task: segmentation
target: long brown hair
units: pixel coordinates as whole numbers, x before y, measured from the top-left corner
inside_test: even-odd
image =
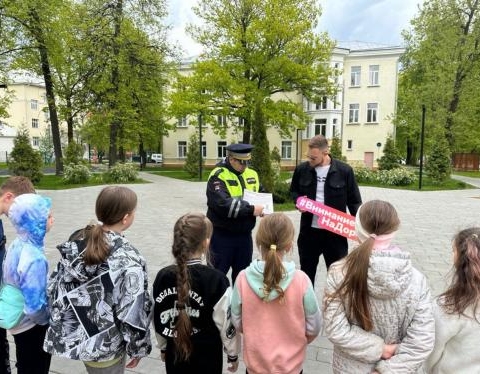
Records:
[[[285,269],[282,263],[282,259],[285,252],[291,249],[294,236],[294,227],[292,222],[284,213],[273,213],[261,219],[256,236],[256,244],[260,251],[265,262],[264,273],[264,300],[267,300],[270,294],[274,289],[279,295],[279,300],[282,301],[284,296],[284,291],[280,286],[280,282],[285,276]]]
[[[95,210],[97,218],[101,223],[95,225],[89,230],[85,232],[87,239],[87,244],[84,256],[84,260],[85,264],[90,265],[100,264],[106,260],[110,253],[110,247],[106,241],[102,224],[109,225],[114,225],[121,221],[127,214],[131,214],[135,209],[137,204],[137,196],[134,191],[126,187],[120,186],[107,186],[99,194],[96,200]]]
[[[438,302],[448,314],[458,314],[465,315],[465,311],[469,306],[473,306],[474,318],[480,323],[477,311],[478,311],[480,296],[480,227],[472,227],[459,231],[454,238],[453,243],[453,249],[455,252],[455,256],[452,281],[448,289],[439,297]]]
[[[344,272],[345,276],[342,282],[336,291],[331,295],[327,295],[326,300],[327,303],[335,298],[339,298],[344,301],[347,318],[351,321],[356,321],[365,331],[371,331],[373,327],[370,308],[368,287],[367,280],[370,257],[374,242],[373,238],[369,237],[352,251],[346,258]],[[395,208],[389,202],[378,200],[373,200],[363,204],[357,213],[362,226],[368,233],[378,235],[384,235],[392,233],[398,229],[400,222]]]
[[[176,356],[175,359],[185,361],[189,359],[192,351],[191,335],[192,331],[192,326],[188,311],[189,306],[190,278],[187,262],[194,255],[203,249],[207,252],[207,248],[202,248],[205,244],[205,240],[210,239],[213,229],[212,223],[204,214],[198,213],[189,213],[179,218],[174,226],[174,235],[172,249],[172,253],[176,261],[177,298],[176,307],[178,314],[175,327],[176,333],[174,340]]]

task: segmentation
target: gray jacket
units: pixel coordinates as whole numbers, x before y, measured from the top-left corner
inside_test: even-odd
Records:
[[[325,334],[334,345],[333,366],[334,373],[370,374],[374,370],[383,373],[416,373],[433,348],[435,336],[435,329],[430,293],[425,276],[412,266],[409,254],[391,246],[388,250],[371,252],[368,274],[368,286],[373,324],[373,331],[366,332],[353,321],[349,321],[345,313],[344,305],[340,299],[334,299],[329,304],[325,304],[324,317]],[[342,282],[344,276],[343,272],[345,261],[341,260],[330,267],[325,294],[332,294]],[[381,360],[383,344],[399,344],[396,354],[388,360]]]

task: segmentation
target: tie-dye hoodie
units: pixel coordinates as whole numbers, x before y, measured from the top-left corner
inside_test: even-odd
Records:
[[[16,231],[17,235],[8,248],[3,267],[3,282],[14,285],[21,290],[25,299],[24,317],[20,323],[9,331],[14,335],[28,330],[36,325],[44,325],[48,323],[48,315],[46,289],[48,273],[48,263],[44,251],[44,239],[46,232],[47,222],[51,207],[51,199],[37,194],[24,194],[15,198],[9,210],[8,215]]]

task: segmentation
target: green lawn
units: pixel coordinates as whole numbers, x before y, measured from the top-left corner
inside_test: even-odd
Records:
[[[422,187],[421,191],[429,191],[452,190],[458,190],[476,188],[461,181],[449,178],[448,180],[440,184],[433,182],[431,178],[423,176],[422,179]],[[409,185],[405,186],[390,186],[383,185],[376,183],[359,183],[360,186],[367,186],[385,188],[395,189],[414,190],[419,190],[419,182],[418,180],[413,183]]]
[[[94,174],[87,183],[81,184],[65,184],[61,176],[52,175],[48,174],[49,175],[44,175],[40,181],[34,185],[36,189],[45,190],[57,190],[70,189],[84,187],[100,185],[107,184],[103,179],[101,174]],[[133,184],[136,183],[151,183],[141,179],[139,179],[134,182],[128,182]],[[9,177],[7,176],[3,177],[0,177],[0,184]]]
[[[454,171],[453,174],[469,177],[476,178],[480,178],[480,171]]]

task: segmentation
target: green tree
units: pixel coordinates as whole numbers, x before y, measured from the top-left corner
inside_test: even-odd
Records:
[[[389,170],[394,169],[400,167],[400,162],[401,158],[395,146],[394,139],[389,135],[386,140],[384,148],[382,157],[381,157],[378,162],[380,170]]]
[[[57,15],[63,7],[63,1],[55,0],[40,3],[30,0],[20,1],[6,0],[0,3],[0,24],[4,27],[0,27],[0,39],[7,41],[0,48],[0,55],[8,56],[8,66],[13,68],[26,67],[32,71],[43,76],[45,86],[47,103],[54,147],[56,168],[56,173],[61,175],[63,168],[59,122],[51,63],[51,57],[55,50],[55,26],[59,19]]]
[[[10,155],[10,159],[8,165],[8,167],[12,175],[25,176],[29,178],[34,183],[38,183],[43,175],[41,170],[43,165],[40,153],[31,146],[28,131],[27,129],[21,129],[14,140],[14,145]]]
[[[403,57],[399,91],[398,111],[396,120],[397,130],[397,143],[407,155],[407,160],[411,163],[417,159],[420,138],[421,104],[426,106],[426,121],[425,132],[427,136],[425,144],[427,153],[435,144],[436,134],[441,133],[446,137],[450,151],[470,151],[480,149],[480,128],[477,124],[480,119],[477,100],[478,78],[480,71],[480,28],[478,22],[480,1],[458,0],[429,0],[424,2],[418,14],[411,22],[412,28],[404,33],[406,52]]]
[[[39,140],[39,151],[42,157],[42,159],[46,164],[52,162],[54,154],[54,149],[53,144],[52,137],[49,130],[47,129],[42,135]]]
[[[450,177],[451,171],[451,160],[450,153],[446,139],[441,133],[438,133],[435,138],[435,145],[432,149],[429,155],[425,166],[425,170],[435,183],[442,183]]]
[[[262,183],[269,187],[272,178],[269,163],[269,146],[266,134],[267,126],[271,126],[284,136],[289,136],[291,131],[297,128],[304,128],[307,118],[300,103],[289,98],[288,92],[298,92],[311,101],[320,102],[323,96],[334,96],[335,89],[330,78],[337,73],[329,67],[329,60],[334,44],[325,34],[316,34],[315,29],[322,11],[315,0],[245,0],[233,2],[228,0],[201,0],[194,11],[204,21],[201,26],[190,25],[189,32],[205,49],[204,54],[193,65],[193,75],[178,77],[171,96],[170,116],[175,118],[202,113],[206,123],[210,124],[218,134],[225,135],[228,129],[241,135],[243,142],[255,144],[254,162],[258,169]],[[231,120],[226,124],[216,122],[217,116],[225,116]],[[268,164],[260,164],[260,158]]]
[[[200,156],[200,151],[199,138],[197,133],[193,133],[189,138],[187,151],[186,160],[184,165],[184,169],[193,179],[195,176],[199,176]],[[202,167],[204,162],[202,158]]]
[[[331,141],[330,147],[330,151],[329,152],[332,157],[339,160],[346,161],[346,157],[342,155],[341,139],[339,138],[338,133],[335,133]]]

